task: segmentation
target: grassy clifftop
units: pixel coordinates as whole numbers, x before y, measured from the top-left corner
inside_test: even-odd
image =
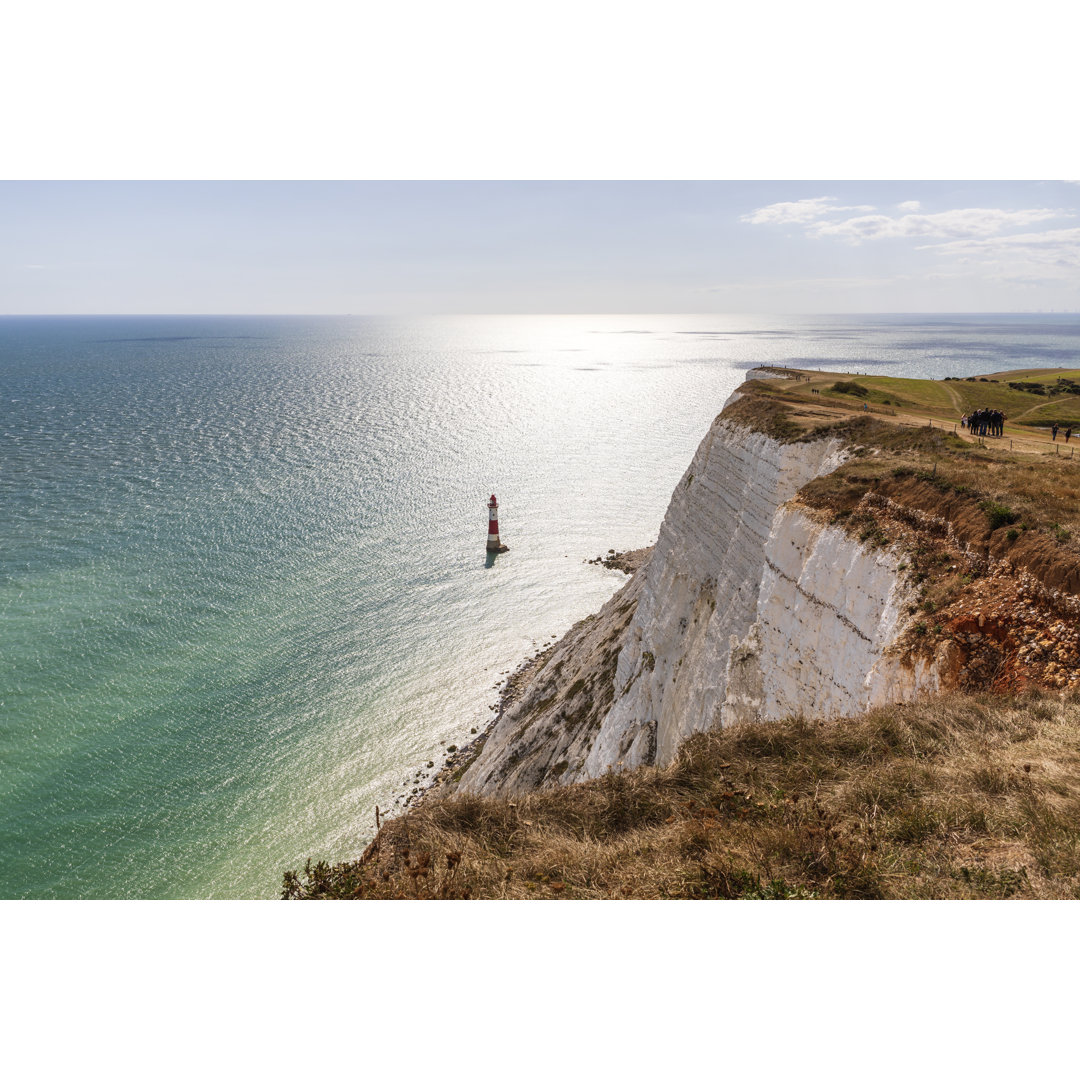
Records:
[[[284,877],[286,898],[560,898],[1078,898],[1080,890],[1080,697],[1035,693],[1018,696],[956,695],[917,705],[882,708],[860,718],[823,724],[794,718],[780,723],[741,725],[691,738],[668,770],[644,768],[577,785],[505,800],[462,796],[427,803],[384,826],[364,859],[332,866],[321,864]]]
[[[1080,428],[1080,369],[1022,369],[974,377],[932,380],[788,369],[773,369],[778,379],[752,380],[743,388],[751,393],[781,398],[797,406],[845,411],[870,411],[904,420],[933,421],[951,426],[964,414],[982,408],[1001,410],[1007,416],[1006,437],[1049,440],[1049,429],[1053,423]]]
[[[848,393],[831,393],[828,387],[842,381],[836,374],[794,374],[792,378],[748,381],[740,398],[723,415],[787,443],[835,435],[847,440],[856,452],[845,466],[808,486],[819,505],[850,509],[851,497],[901,474],[923,480],[938,493],[934,498],[940,503],[943,495],[966,497],[972,506],[999,507],[991,521],[1016,527],[1017,531],[1040,530],[1080,557],[1080,544],[1072,540],[1080,534],[1080,458],[1074,457],[1074,447],[1041,432],[1019,431],[1012,437],[1007,423],[1003,438],[975,438],[955,424],[962,412],[936,407],[945,383],[922,380],[898,380],[879,377],[844,378],[849,385],[873,387],[871,399],[885,397],[881,384],[901,382],[912,385],[908,397],[919,401],[905,412],[879,401],[863,410],[864,398]],[[1080,403],[1080,398],[1070,394],[1068,400]]]

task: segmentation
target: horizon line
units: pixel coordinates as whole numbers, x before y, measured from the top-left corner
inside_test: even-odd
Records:
[[[241,318],[416,318],[455,317],[582,317],[684,316],[720,317],[773,316],[796,317],[830,316],[911,315],[919,316],[944,315],[1080,315],[1080,308],[1070,309],[984,310],[947,310],[927,311],[905,310],[853,311],[778,311],[774,312],[740,311],[711,312],[707,311],[550,311],[543,312],[441,311],[393,312],[246,312],[242,311],[202,312],[0,312],[0,318],[205,318],[218,317]]]

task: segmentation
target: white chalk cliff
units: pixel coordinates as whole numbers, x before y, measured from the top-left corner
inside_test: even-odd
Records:
[[[574,628],[552,651],[526,693],[499,718],[481,752],[463,776],[458,789],[490,794],[563,784],[601,775],[607,770],[671,762],[681,742],[694,733],[739,720],[769,720],[800,712],[821,716],[851,715],[879,702],[909,698],[938,686],[934,665],[899,660],[889,649],[903,628],[912,593],[898,550],[865,545],[798,500],[799,488],[842,465],[852,448],[837,437],[785,442],[758,431],[726,409],[713,424],[674,493],[650,560],[597,615]]]

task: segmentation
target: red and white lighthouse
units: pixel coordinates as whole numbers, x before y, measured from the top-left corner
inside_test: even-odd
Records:
[[[500,552],[508,550],[506,546],[501,544],[500,540],[498,520],[498,505],[496,497],[493,493],[488,501],[489,517],[489,523],[487,545],[487,552]]]

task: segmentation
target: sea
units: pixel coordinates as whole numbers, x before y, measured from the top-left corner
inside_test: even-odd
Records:
[[[1035,366],[1080,366],[1080,315],[823,316],[570,315],[414,318],[330,317],[0,317],[0,898],[273,898],[287,869],[357,857],[373,836],[375,806],[389,813],[492,717],[499,688],[510,671],[602,604],[626,579],[588,560],[654,542],[672,490],[729,393],[760,363],[935,378]],[[487,500],[495,492],[505,554],[486,556]]]

